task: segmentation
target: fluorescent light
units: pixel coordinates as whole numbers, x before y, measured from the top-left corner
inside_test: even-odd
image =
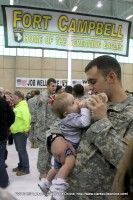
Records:
[[[14,0],[10,0],[10,5],[13,5],[14,4]]]
[[[99,1],[97,5],[97,7],[100,7],[98,8],[102,7],[102,3]]]
[[[133,17],[133,15],[131,15],[126,18],[127,20]]]
[[[64,0],[59,0],[59,2],[62,2]]]
[[[76,6],[74,6],[72,10],[74,13],[76,11],[78,7]]]

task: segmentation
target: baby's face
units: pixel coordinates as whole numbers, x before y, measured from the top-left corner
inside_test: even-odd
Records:
[[[74,96],[70,94],[68,94],[66,100],[67,104],[66,107],[68,113],[80,113],[80,112],[79,105],[78,107],[79,101],[77,100],[75,100]]]

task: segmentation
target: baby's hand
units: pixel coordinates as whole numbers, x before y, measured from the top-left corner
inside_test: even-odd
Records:
[[[87,107],[86,100],[87,99],[80,101],[79,100],[78,105],[80,109],[82,108],[86,108]]]
[[[88,108],[88,105],[93,105],[94,104],[93,101],[93,97],[89,97],[91,98],[86,99],[86,105]]]

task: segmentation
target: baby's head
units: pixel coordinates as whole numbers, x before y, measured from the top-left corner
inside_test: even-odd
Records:
[[[63,93],[61,94],[60,94],[55,98],[51,108],[52,108],[52,110],[60,119],[64,119],[62,118],[66,117],[67,114],[74,113],[79,113],[80,111],[79,107],[78,106],[78,102],[79,101],[75,100],[74,96],[68,93]]]

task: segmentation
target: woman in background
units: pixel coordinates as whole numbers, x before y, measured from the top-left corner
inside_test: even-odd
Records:
[[[17,167],[13,169],[13,172],[16,172],[16,175],[19,176],[29,174],[29,160],[26,148],[28,133],[28,132],[30,129],[31,116],[29,110],[26,100],[22,100],[24,99],[23,95],[20,91],[16,91],[13,96],[13,101],[15,105],[14,111],[15,113],[15,121],[10,128],[12,133],[13,133],[14,142],[15,144],[16,150],[18,153],[19,158],[19,162]]]

